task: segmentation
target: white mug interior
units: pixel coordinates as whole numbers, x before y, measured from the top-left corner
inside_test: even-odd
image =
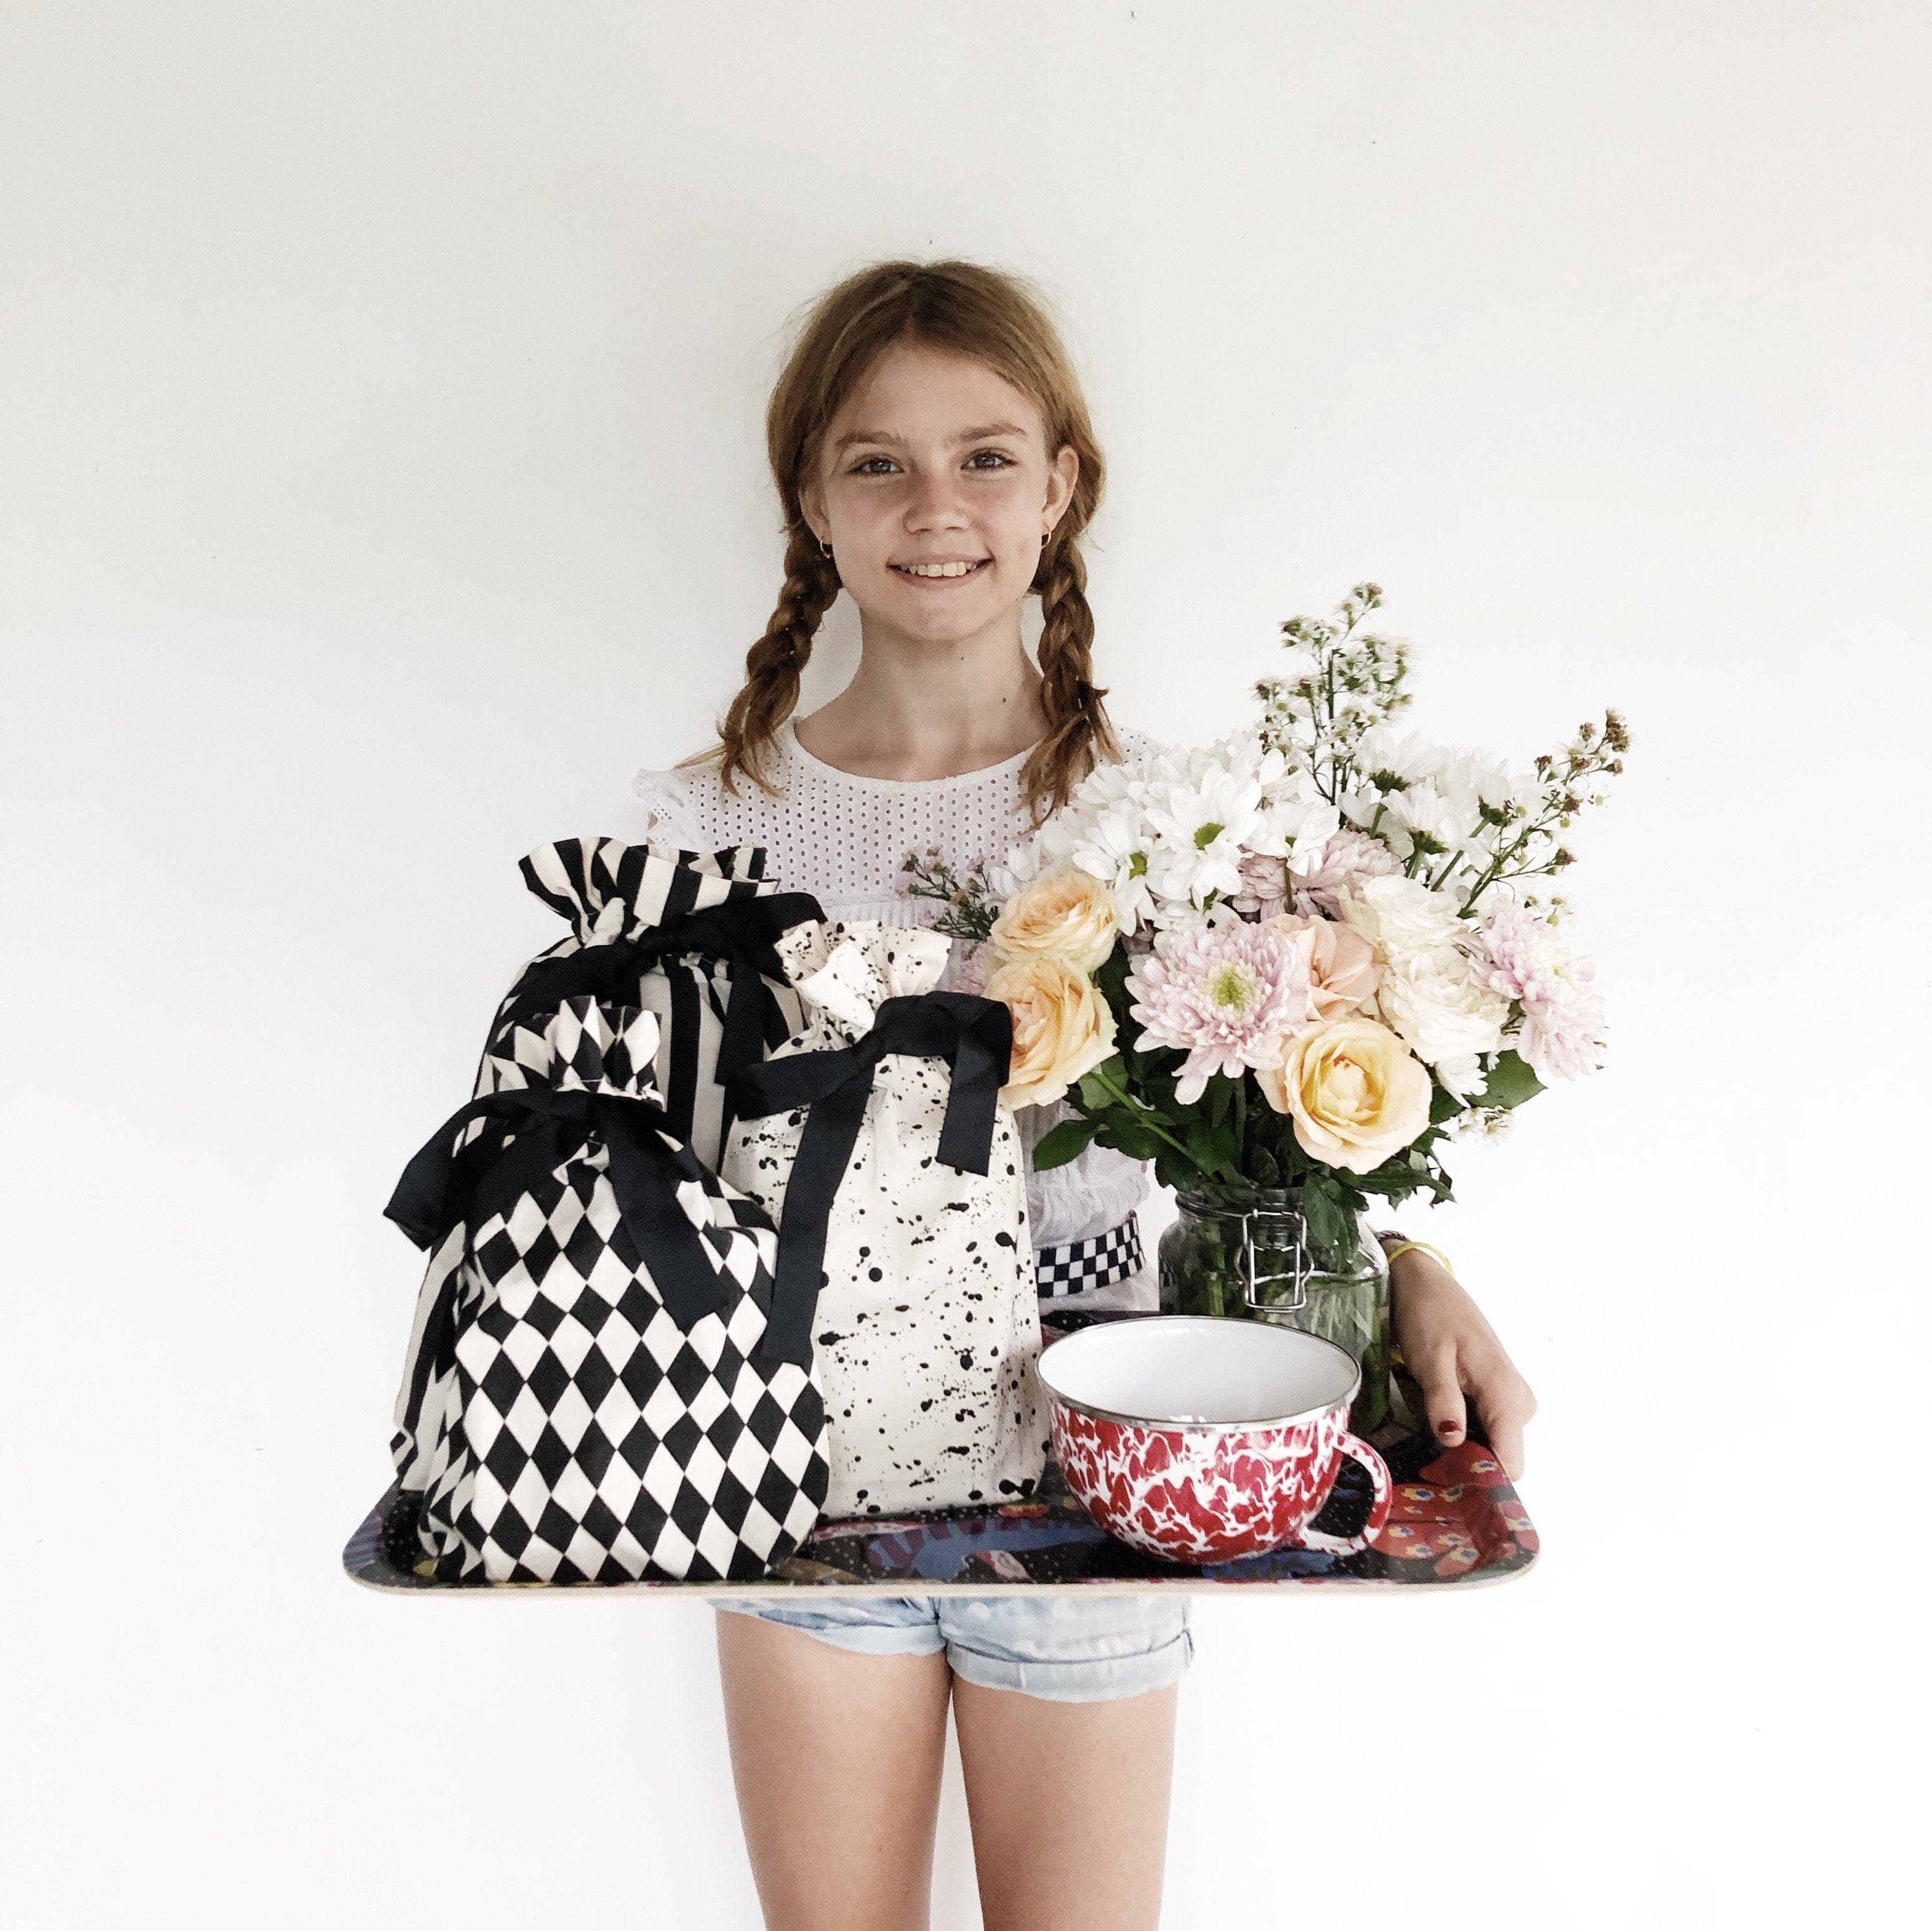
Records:
[[[1086,1328],[1053,1343],[1040,1356],[1039,1375],[1049,1391],[1075,1407],[1123,1422],[1216,1426],[1284,1422],[1325,1411],[1353,1398],[1360,1373],[1347,1351],[1318,1337],[1270,1323],[1227,1318],[1150,1316]]]

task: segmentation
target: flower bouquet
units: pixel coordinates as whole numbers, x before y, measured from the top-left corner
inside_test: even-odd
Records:
[[[1562,836],[1621,765],[1628,736],[1616,711],[1520,774],[1486,755],[1440,747],[1393,725],[1409,705],[1410,646],[1362,628],[1382,593],[1361,584],[1328,620],[1297,617],[1282,626],[1286,660],[1256,686],[1258,720],[1214,744],[1100,766],[1005,864],[958,876],[932,856],[908,855],[908,891],[944,902],[935,924],[968,945],[984,991],[1013,1013],[1011,1104],[1064,1106],[1033,1155],[1040,1169],[1072,1160],[1092,1142],[1152,1162],[1182,1209],[1161,1245],[1162,1303],[1168,1311],[1285,1317],[1345,1343],[1363,1363],[1369,1427],[1386,1410],[1386,1268],[1362,1224],[1371,1197],[1450,1196],[1441,1149],[1448,1138],[1494,1133],[1548,1083],[1582,1076],[1603,1063],[1605,1023],[1591,966],[1561,932],[1564,900],[1544,885],[1574,862]]]

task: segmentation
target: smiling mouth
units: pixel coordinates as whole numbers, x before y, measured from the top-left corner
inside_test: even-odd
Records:
[[[920,566],[892,564],[887,566],[896,573],[920,583],[946,584],[961,582],[977,574],[992,561],[989,557],[972,560]]]

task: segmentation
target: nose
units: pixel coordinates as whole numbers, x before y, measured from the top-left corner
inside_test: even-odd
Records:
[[[919,470],[914,474],[905,509],[905,527],[910,533],[965,527],[970,520],[959,483],[949,465]]]

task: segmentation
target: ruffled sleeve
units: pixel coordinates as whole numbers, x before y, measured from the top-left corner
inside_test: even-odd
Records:
[[[1170,749],[1166,743],[1139,730],[1130,728],[1117,728],[1116,737],[1124,756],[1130,760],[1138,761],[1150,758]]]
[[[1050,1128],[1073,1114],[1064,1104],[1021,1109],[1017,1116],[1029,1164],[1028,1179],[1033,1242],[1036,1248],[1061,1245],[1092,1238],[1117,1227],[1145,1198],[1150,1190],[1148,1164],[1111,1149],[1090,1145],[1071,1161],[1041,1171],[1030,1166],[1033,1148]]]
[[[1033,1242],[1038,1250],[1092,1239],[1118,1226],[1144,1200],[1150,1191],[1148,1165],[1110,1149],[1090,1145],[1072,1161],[1043,1172],[1030,1169],[1030,1146],[1068,1113],[1064,1106],[1022,1109],[1018,1115],[1028,1158],[1028,1190]],[[1082,1290],[1052,1305],[1070,1309],[1120,1308],[1150,1312],[1159,1305],[1159,1289],[1152,1244],[1143,1233],[1143,1264],[1135,1272],[1101,1287]]]
[[[692,791],[685,775],[680,770],[640,770],[632,780],[632,789],[642,802],[646,812],[645,836],[652,842],[692,850],[705,849],[708,843],[698,822]]]

